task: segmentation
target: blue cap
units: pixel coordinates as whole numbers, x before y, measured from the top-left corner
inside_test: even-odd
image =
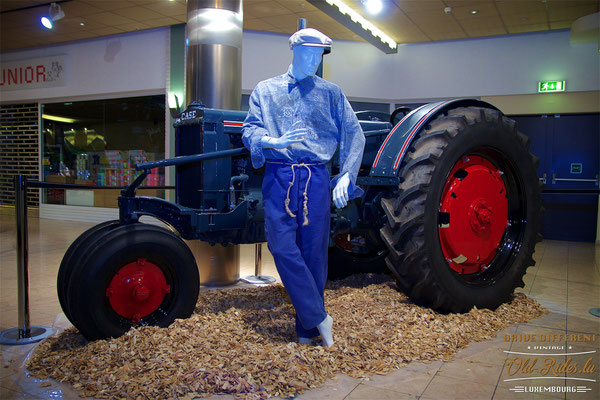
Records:
[[[311,28],[306,28],[298,31],[293,34],[289,39],[290,48],[292,49],[298,46],[320,47],[324,49],[325,54],[329,53],[331,49],[332,40],[327,36],[315,29]]]

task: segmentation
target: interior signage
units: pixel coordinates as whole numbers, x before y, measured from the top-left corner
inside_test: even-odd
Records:
[[[19,90],[65,86],[67,84],[66,79],[67,67],[66,63],[67,57],[63,55],[44,57],[14,61],[2,62],[0,74],[0,90]]]
[[[542,81],[538,82],[538,92],[542,93],[551,92],[564,92],[565,90],[565,81]]]

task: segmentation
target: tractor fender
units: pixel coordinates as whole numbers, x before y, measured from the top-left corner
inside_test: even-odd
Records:
[[[407,114],[390,132],[381,145],[372,165],[369,176],[376,178],[392,178],[398,176],[399,168],[413,140],[419,131],[427,126],[428,121],[432,120],[438,115],[454,108],[474,106],[498,110],[495,106],[483,101],[475,99],[455,99],[451,100],[427,104],[420,107]]]

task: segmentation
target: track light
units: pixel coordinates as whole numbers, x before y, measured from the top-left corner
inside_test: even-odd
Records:
[[[57,21],[64,18],[65,14],[60,5],[55,3],[51,3],[49,7],[48,15],[42,17],[40,21],[43,26],[48,29],[52,29],[54,21]]]
[[[381,0],[363,0],[363,4],[368,12],[373,15],[379,14],[382,11],[383,7]]]
[[[387,54],[397,53],[397,43],[390,37],[347,5],[341,0],[306,0],[306,1],[337,21],[353,32]]]

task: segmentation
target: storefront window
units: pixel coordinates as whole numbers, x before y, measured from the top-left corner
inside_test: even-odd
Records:
[[[42,135],[44,180],[48,182],[73,183],[97,186],[125,186],[131,183],[139,173],[135,168],[136,163],[163,159],[165,152],[165,95],[149,96],[87,101],[52,103],[42,104]],[[78,190],[48,189],[44,191],[44,203],[106,207],[117,207],[116,200],[119,194],[119,190]],[[164,186],[164,169],[153,169],[142,186]],[[152,189],[138,190],[139,194],[164,198],[164,190]]]

